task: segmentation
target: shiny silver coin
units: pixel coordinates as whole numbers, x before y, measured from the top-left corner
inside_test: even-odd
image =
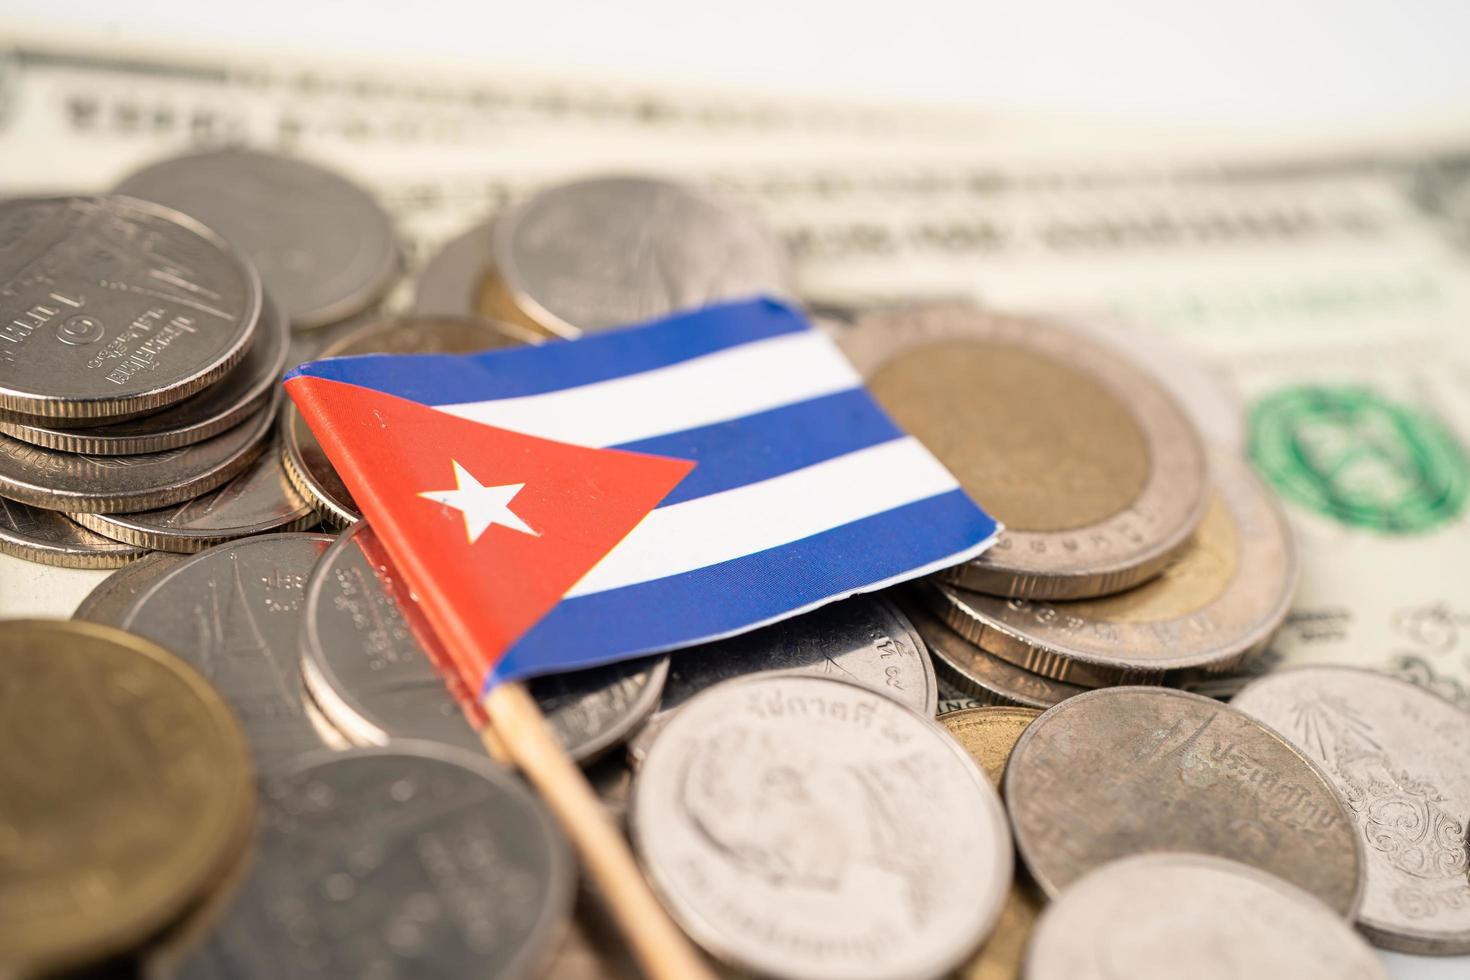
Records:
[[[0,497],[0,552],[40,563],[71,568],[102,569],[120,567],[144,555],[145,548],[128,545],[94,533],[58,512],[35,508]]]
[[[891,602],[880,596],[860,595],[746,634],[675,653],[659,710],[628,744],[633,762],[640,762],[675,712],[691,697],[724,680],[758,673],[779,672],[833,678],[875,689],[928,718],[934,716],[938,697],[935,673],[924,643],[906,616]]]
[[[597,177],[548,187],[498,218],[493,229],[494,265],[515,306],[547,331],[564,336],[642,321],[724,300],[790,291],[788,260],[779,240],[756,218],[702,190],[672,180],[640,177]]]
[[[1231,700],[1231,705],[1277,730],[1322,766],[1348,805],[1364,846],[1367,862],[1365,891],[1357,924],[1378,946],[1408,952],[1440,955],[1470,953],[1470,729],[1470,714],[1420,686],[1384,674],[1346,667],[1316,666],[1284,670],[1253,681]]]
[[[150,165],[123,179],[116,192],[160,203],[190,215],[216,231],[252,260],[270,294],[280,303],[292,326],[310,328],[339,321],[372,305],[389,289],[402,264],[390,217],[368,192],[336,173],[298,159],[238,149],[229,149],[170,158]]]
[[[120,456],[104,456],[68,453],[36,446],[0,435],[0,494],[38,507],[74,513],[129,512],[163,507],[196,497],[224,484],[248,466],[262,450],[275,415],[274,404],[265,405],[239,425],[203,442],[162,452]]]
[[[312,570],[333,539],[322,534],[277,534],[254,537],[209,549],[180,562],[139,593],[121,616],[118,626],[155,641],[181,657],[211,682],[235,711],[251,745],[258,770],[269,773],[300,752],[322,747],[322,740],[306,715],[297,648],[305,584]]]
[[[575,866],[550,814],[515,776],[480,757],[439,746],[405,743],[393,750],[359,749],[339,754],[310,756],[262,784],[261,823],[253,866],[237,897],[202,946],[182,961],[175,975],[183,980],[285,980],[312,976],[449,980],[471,977],[532,977],[549,957],[569,915],[575,892]]]
[[[413,598],[368,526],[359,524],[340,537],[319,563],[308,583],[300,642],[303,675],[313,694],[333,724],[358,745],[381,745],[400,738],[421,739],[478,750],[485,717],[474,693],[458,684],[452,668],[441,671],[434,665],[449,663]],[[623,741],[656,707],[668,672],[668,657],[658,657],[532,680],[528,686],[559,740],[575,760],[586,763]]]
[[[493,225],[487,222],[475,226],[445,243],[428,261],[418,275],[415,286],[411,312],[423,316],[464,316],[476,314],[479,310],[478,297],[484,278],[492,266]]]
[[[368,323],[320,352],[319,358],[365,354],[434,353],[462,353],[516,346],[541,340],[522,327],[471,317],[411,316]],[[320,511],[325,521],[338,530],[361,520],[356,504],[300,412],[289,401],[282,410],[280,427],[282,464],[294,487]]]
[[[320,521],[315,509],[295,490],[283,471],[279,451],[271,446],[259,454],[243,471],[219,488],[179,504],[149,511],[107,514],[77,513],[74,520],[91,530],[114,540],[157,550],[192,553],[220,543],[257,534],[307,529]]]
[[[156,205],[120,197],[14,198],[0,205],[0,410],[46,419],[84,425],[154,410],[189,397],[221,377],[243,356],[261,316],[262,292],[258,276],[221,238],[192,219]]]
[[[175,565],[184,560],[185,556],[166,552],[149,552],[136,560],[128,563],[106,578],[85,596],[72,614],[72,618],[113,626],[119,625],[126,609],[141,591],[149,586]]]
[[[289,328],[274,304],[267,299],[256,335],[244,357],[222,378],[198,394],[157,412],[131,419],[84,428],[64,428],[43,424],[28,424],[0,419],[0,432],[33,445],[69,452],[103,455],[124,455],[158,452],[198,443],[235,426],[270,401],[286,364]]]
[[[1387,973],[1369,946],[1319,900],[1277,877],[1235,861],[1190,853],[1152,853],[1117,860],[1089,873],[1067,889],[1042,913],[1031,939],[1024,966],[1024,980],[1175,980],[1179,978],[1291,978],[1295,980],[1387,980]]]
[[[787,978],[859,980],[937,976],[959,965],[991,930],[1012,880],[1012,847],[1004,812],[992,785],[967,753],[938,724],[867,688],[821,677],[763,675],[728,681],[693,697],[670,722],[635,777],[630,821],[633,840],[651,882],[676,921],[705,949],[742,970]]]

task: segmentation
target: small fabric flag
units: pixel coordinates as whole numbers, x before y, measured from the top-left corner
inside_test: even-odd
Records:
[[[917,440],[901,431],[874,401],[834,344],[795,310],[772,299],[722,305],[573,340],[466,355],[370,355],[306,363],[288,374],[286,388],[406,580],[420,596],[424,613],[467,682],[477,687],[631,658],[737,634],[860,592],[878,589],[975,557],[994,541],[998,525],[958,487],[956,480]]]

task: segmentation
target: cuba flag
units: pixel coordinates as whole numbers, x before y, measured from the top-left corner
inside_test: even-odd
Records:
[[[722,638],[973,558],[992,543],[999,528],[921,443],[898,428],[872,398],[836,346],[794,309],[772,299],[721,305],[573,340],[466,355],[368,355],[307,363],[289,373],[285,385],[405,579],[465,681],[484,689],[498,682],[576,669]]]

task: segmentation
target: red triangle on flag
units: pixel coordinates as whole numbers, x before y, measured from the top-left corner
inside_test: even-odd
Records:
[[[694,468],[693,461],[616,450],[584,447],[531,436],[460,418],[406,399],[342,382],[297,375],[286,382],[287,389],[376,533],[420,600],[427,616],[468,684],[477,691],[501,655],[559,602],[563,595],[612,549]]]

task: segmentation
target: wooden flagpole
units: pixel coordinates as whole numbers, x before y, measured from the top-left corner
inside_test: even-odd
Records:
[[[653,894],[623,838],[582,773],[556,739],[539,708],[522,683],[498,684],[482,701],[491,722],[480,734],[490,756],[513,762],[537,788],[577,850],[584,867],[598,887],[633,954],[647,976],[655,980],[714,980],[714,973],[668,916]]]

